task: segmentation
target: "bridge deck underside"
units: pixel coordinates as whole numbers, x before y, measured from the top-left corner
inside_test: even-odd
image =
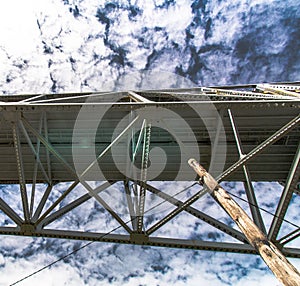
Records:
[[[82,133],[82,142],[77,142],[72,136],[80,106],[5,106],[1,112],[0,131],[0,183],[19,183],[12,129],[10,119],[12,113],[19,113],[38,131],[43,113],[47,116],[48,141],[70,165],[74,167],[72,148],[93,148],[98,155],[109,145],[115,136],[122,132],[124,125],[118,126],[118,122],[130,112],[144,108],[144,103],[133,105],[114,105],[109,111],[109,116],[104,117],[99,125],[96,135],[88,127],[88,119],[86,129],[78,131]],[[249,102],[219,102],[214,104],[219,113],[229,108],[234,115],[239,134],[245,153],[249,152],[299,114],[299,103]],[[253,181],[285,181],[299,142],[299,126],[267,148],[247,164],[251,172]],[[206,103],[200,102],[192,105],[200,110],[200,116],[192,112],[189,105],[181,104],[152,104],[178,113],[191,127],[194,137],[190,135],[190,130],[173,128],[175,133],[181,138],[186,146],[198,144],[201,162],[208,170],[211,162],[213,137],[216,132],[216,120],[206,108]],[[168,168],[161,174],[153,179],[170,181],[178,175],[178,165],[187,163],[181,162],[178,156],[179,148],[175,138],[167,132],[162,132],[161,128],[152,128],[151,137],[151,147],[160,147],[168,156]],[[219,137],[219,145],[226,153],[225,170],[239,159],[234,136],[228,117],[225,111],[222,120],[225,132]],[[20,132],[20,141],[26,182],[32,182],[35,163],[35,157],[27,140],[22,132]],[[123,180],[127,178],[118,169],[111,156],[110,151],[97,162],[108,180]],[[75,176],[65,171],[64,166],[50,153],[50,166],[53,181],[74,181]],[[127,163],[126,147],[127,142],[119,142],[113,156],[118,156],[119,166],[121,170]],[[229,175],[228,180],[235,181],[243,181],[243,173],[241,169]],[[42,145],[40,149],[39,158],[43,165],[47,166],[47,155],[46,148]],[[189,174],[185,171],[180,174],[180,180],[184,181],[190,178],[190,170],[186,169]],[[36,182],[46,182],[42,172],[38,170]],[[32,143],[35,147],[39,139],[28,131]],[[85,107],[90,112],[99,112],[98,106]],[[222,164],[217,156],[214,160],[214,165]],[[91,179],[97,179],[97,174],[91,170]],[[84,146],[84,141],[94,140],[91,145]],[[83,156],[80,160],[81,165],[88,164]],[[164,121],[168,123],[168,118]]]

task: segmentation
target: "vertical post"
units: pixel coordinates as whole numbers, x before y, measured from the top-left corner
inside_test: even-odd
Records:
[[[200,182],[204,184],[210,191],[211,195],[230,216],[234,220],[246,237],[249,242],[258,252],[267,265],[281,283],[286,286],[296,286],[300,284],[300,275],[296,268],[292,265],[278,249],[254,223],[246,213],[232,198],[218,183],[195,159],[190,159],[189,164],[200,177]]]
[[[142,157],[141,176],[141,182],[139,190],[139,201],[138,210],[137,227],[137,231],[142,234],[144,222],[144,211],[145,207],[146,189],[145,184],[147,177],[147,171],[149,158],[150,144],[151,128],[151,124],[148,124],[146,120],[144,131],[144,137]]]

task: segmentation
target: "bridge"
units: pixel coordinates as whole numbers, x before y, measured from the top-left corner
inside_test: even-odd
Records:
[[[230,223],[225,223],[198,209],[195,204],[205,193],[192,169],[187,164],[188,158],[195,157],[219,182],[226,181],[243,182],[252,219],[262,232],[288,257],[300,257],[300,247],[289,247],[288,244],[299,239],[300,229],[295,221],[293,231],[282,236],[280,231],[293,196],[300,195],[299,184],[300,134],[299,130],[300,83],[283,83],[159,90],[136,90],[117,92],[97,92],[0,96],[0,182],[1,186],[0,209],[8,218],[0,223],[0,233],[4,235],[47,237],[206,250],[257,254],[255,250],[240,231]],[[118,226],[113,232],[109,229],[103,232],[80,229],[67,229],[52,225],[89,200],[93,200],[117,222]],[[166,224],[182,212],[186,212],[229,236],[231,241],[202,240],[161,236],[156,234]],[[270,226],[265,226],[264,215],[257,203],[257,191],[252,182],[275,182],[279,182],[284,187]],[[154,197],[168,206],[157,219],[148,220],[147,215],[151,210]],[[8,193],[2,190],[12,185],[18,189],[19,210],[9,204]],[[126,207],[121,210],[115,209],[108,197],[113,188],[117,188],[120,193],[119,198]],[[159,188],[157,182],[177,182],[189,187],[172,191]],[[57,186],[64,189],[54,201],[48,199]],[[75,190],[80,187],[85,192],[75,197]],[[184,200],[177,194],[185,194]]]

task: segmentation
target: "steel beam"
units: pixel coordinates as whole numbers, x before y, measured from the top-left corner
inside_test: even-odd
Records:
[[[50,180],[51,181],[52,181],[51,170],[51,165],[50,154],[48,148],[46,148],[46,158],[47,162],[48,176]],[[44,128],[45,138],[47,142],[49,142],[48,129],[47,113],[45,112],[43,112],[44,124]],[[40,140],[39,137],[38,139]]]
[[[40,167],[41,170],[48,184],[51,184],[50,179],[47,174],[40,160],[39,153],[35,149],[31,140],[28,134],[26,129],[25,129],[24,125],[21,120],[18,122],[24,135],[31,150],[35,157],[36,161]],[[38,150],[39,150],[40,141],[38,138],[37,149]],[[41,128],[38,129],[41,130]],[[41,132],[40,130],[39,132]]]
[[[35,198],[35,193],[37,177],[38,167],[38,163],[37,158],[34,165],[33,179],[32,182],[31,198],[30,203],[30,215],[31,219],[33,215],[34,202]],[[39,158],[40,152],[40,141],[38,138],[36,145],[37,144],[35,152]],[[43,114],[40,119],[39,132],[41,133],[43,121]],[[26,130],[22,122],[20,120],[20,122],[24,129],[26,132]],[[47,182],[50,184],[50,181]]]
[[[154,101],[149,100],[142,96],[132,91],[128,91],[128,94],[130,98],[137,102],[139,102],[150,103]]]
[[[31,221],[36,222],[40,215],[43,209],[50,194],[53,186],[49,184],[46,189],[42,197],[34,214]]]
[[[206,194],[206,190],[204,189],[202,189],[202,190],[198,192],[184,203],[180,202],[180,204],[178,201],[179,206],[168,214],[162,219],[152,226],[146,231],[146,234],[149,235],[151,234],[160,228],[176,216],[185,209],[185,208],[193,203],[205,194]]]
[[[204,89],[203,87],[203,91],[206,91],[214,93],[218,95],[227,96],[233,96],[238,97],[241,99],[250,98],[261,99],[265,99],[274,98],[276,97],[271,94],[267,94],[255,92],[231,90],[230,89],[210,88],[205,87]],[[278,96],[277,94],[277,98],[291,99],[290,98],[289,96]]]
[[[141,176],[140,180],[141,182],[139,190],[139,197],[137,223],[137,230],[140,234],[143,230],[144,218],[145,201],[146,197],[146,190],[144,184],[146,182],[147,174],[148,163],[149,159],[150,146],[151,126],[152,125],[146,122],[144,129],[144,137],[143,144],[142,161],[141,172]]]
[[[217,152],[220,141],[220,135],[223,125],[224,113],[224,109],[222,109],[217,119],[216,132],[214,140],[212,147],[211,153],[211,157],[209,169],[213,172],[213,175],[215,175],[214,173],[214,169]],[[223,139],[226,141],[226,138]]]
[[[300,228],[297,228],[297,229],[286,235],[278,240],[278,242],[281,246],[282,245],[286,244],[292,241],[293,240],[294,240],[300,236]]]
[[[99,97],[103,97],[107,96],[112,102],[119,100],[126,95],[122,95],[122,93],[118,92],[105,92],[103,93],[92,93],[81,95],[76,95],[70,96],[67,94],[63,97],[59,97],[55,98],[40,100],[29,102],[31,104],[40,104],[47,103],[45,104],[54,103],[59,103],[63,102],[66,103],[71,101],[72,102],[80,102],[84,100],[88,102],[92,102],[91,99]],[[118,97],[116,98],[112,99],[114,98],[112,97]]]
[[[35,223],[35,225],[39,225],[43,223],[43,220],[50,214],[52,210],[53,211],[56,206],[58,206],[63,199],[78,185],[79,181],[79,180],[75,181],[74,181],[62,195],[54,202],[52,204],[37,220]]]
[[[224,242],[220,243],[216,242],[195,240],[183,239],[178,239],[158,237],[150,237],[146,240],[140,243],[131,239],[132,238],[128,235],[89,232],[71,231],[61,230],[51,229],[43,229],[27,235],[38,237],[58,238],[93,241],[112,243],[131,244],[141,244],[145,246],[165,247],[170,248],[191,249],[196,250],[219,251],[227,252],[240,253],[257,254],[256,250],[252,246],[248,244],[236,243],[228,243]],[[11,235],[20,235],[25,236],[20,231],[15,228],[12,228],[0,228],[0,234]]]
[[[296,258],[300,258],[300,249],[298,248],[284,247],[282,250],[285,255],[285,256],[290,257]]]
[[[275,215],[272,221],[269,231],[268,236],[270,240],[276,240],[278,234],[283,221],[283,217],[284,217],[293,194],[295,188],[299,180],[300,176],[300,143],[299,143],[294,159],[287,178],[283,191],[276,210]]]
[[[296,98],[300,98],[300,95],[296,92],[289,91],[278,87],[279,86],[274,85],[264,84],[259,84],[258,86],[257,84],[257,89],[264,91],[266,91],[276,95],[283,95],[292,97]]]
[[[222,231],[223,232],[244,243],[248,243],[247,239],[246,238],[240,231],[236,230],[229,226],[196,209],[190,206],[183,208],[183,210],[205,222],[211,225],[217,229]],[[151,192],[177,207],[181,207],[183,204],[183,202],[179,200],[174,197],[169,195],[162,191],[148,184],[146,184],[146,186],[147,190]]]
[[[136,155],[140,146],[141,142],[144,129],[146,124],[146,120],[144,119],[140,130],[137,142],[133,149],[132,162],[133,165],[135,160],[136,159]]]
[[[83,195],[70,203],[61,208],[57,211],[47,216],[41,223],[42,227],[44,227],[49,224],[56,220],[67,213],[74,209],[85,202],[92,198],[92,196],[88,193],[84,195]],[[113,184],[112,182],[106,182],[95,188],[94,192],[97,193],[102,192]]]
[[[55,149],[42,135],[38,133],[24,117],[22,117],[22,119],[27,127],[35,136],[41,140],[41,141],[45,146],[64,166],[74,177],[75,178],[77,178],[77,174],[76,172],[70,165]],[[115,219],[119,222],[128,233],[131,233],[132,231],[127,225],[110,207],[105,201],[96,194],[95,195],[94,191],[87,182],[82,179],[82,176],[78,179],[82,185],[86,188],[90,195],[94,197]],[[125,130],[115,139],[114,143],[115,142],[128,131],[124,132]],[[42,221],[40,217],[37,223],[39,224]],[[90,165],[84,172],[84,175],[89,169]],[[135,118],[131,125],[138,119],[138,118],[139,117]],[[130,128],[128,127],[125,129],[127,130]]]
[[[19,133],[17,122],[14,122],[12,127],[13,133],[13,138],[15,150],[17,167],[19,179],[21,196],[23,208],[24,218],[25,222],[29,222],[30,218],[29,206],[28,201],[26,183],[25,179],[23,162],[21,148]]]
[[[18,225],[20,226],[23,222],[23,221],[19,216],[4,200],[0,198],[0,210],[1,210],[13,221]]]
[[[124,222],[116,212],[112,210],[112,208],[96,193],[91,188],[86,182],[82,182],[81,180],[81,183],[88,191],[91,196],[92,196],[106,209],[119,223],[128,233],[132,233],[132,230],[128,227],[126,222]]]
[[[110,143],[92,163],[82,172],[79,177],[82,178],[86,175],[93,166],[107,153],[114,145],[118,143],[121,138],[128,132],[139,118],[139,116],[138,116],[136,117],[135,117],[121,133]]]
[[[33,103],[30,101],[43,97],[45,97],[45,94],[38,94],[40,95],[33,96],[17,102],[20,104],[27,103],[31,104],[29,103]]]
[[[134,204],[132,199],[131,192],[129,184],[129,181],[124,181],[124,185],[126,196],[127,203],[130,216],[131,220],[132,227],[133,231],[137,231],[137,221],[136,212],[134,208]]]
[[[256,156],[260,153],[265,149],[276,142],[278,140],[288,133],[300,123],[300,115],[298,115],[268,138],[248,153],[244,156],[241,158],[218,177],[218,181],[222,180],[225,178],[248,161]]]
[[[225,242],[221,243],[217,242],[181,239],[176,239],[165,237],[166,238],[158,237],[149,237],[149,239],[139,244],[147,246],[174,248],[187,249],[200,250],[237,253],[256,254],[258,253],[250,244],[236,243],[227,243]],[[31,234],[27,234],[27,236],[68,239],[103,242],[110,243],[133,244],[138,244],[137,242],[131,240],[129,235],[112,234],[88,232],[70,231],[55,229],[42,229]],[[0,227],[0,234],[6,235],[25,236],[17,227]],[[286,257],[300,258],[300,250],[296,248],[289,248],[285,247],[282,250]]]
[[[246,182],[244,184],[246,193],[248,200],[251,213],[255,224],[259,227],[262,232],[266,234],[266,231],[264,223],[260,212],[256,198],[255,193],[251,179],[249,170],[246,164],[245,163],[242,167]],[[245,155],[243,151],[242,143],[239,134],[238,130],[235,123],[234,117],[230,109],[228,109],[228,113],[230,121],[237,147],[239,156],[242,159]]]
[[[64,166],[74,177],[74,181],[77,177],[77,174],[73,168],[70,165],[55,149],[50,143],[47,138],[43,136],[34,128],[32,126],[27,120],[24,116],[21,119],[22,121],[29,130],[41,141],[48,151],[54,155]]]
[[[255,148],[246,155],[241,158],[219,176],[217,177],[217,181],[221,181],[228,176],[234,171],[241,166],[264,150],[267,147],[272,144],[285,134],[296,125],[300,123],[300,115],[299,115],[287,124]],[[195,194],[180,206],[171,213],[164,219],[169,220],[173,218],[185,208],[189,206],[199,199],[207,191],[206,187],[203,191],[204,192],[200,191]],[[150,233],[156,230],[160,226],[157,224],[156,226],[150,229]]]

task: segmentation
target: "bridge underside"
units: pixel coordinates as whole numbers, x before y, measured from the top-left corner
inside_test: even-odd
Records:
[[[187,165],[187,159],[194,157],[220,181],[243,182],[249,213],[260,228],[287,256],[300,258],[299,236],[300,230],[295,220],[285,233],[280,232],[289,207],[299,195],[300,122],[299,111],[299,84],[295,84],[251,85],[228,87],[124,92],[2,96],[0,103],[0,208],[4,219],[0,223],[0,234],[49,237],[206,250],[235,252],[256,254],[256,250],[252,247],[230,219],[223,221],[212,214],[200,210],[197,205],[200,198],[208,198],[191,169]],[[90,201],[96,202],[98,211],[110,215],[116,223],[113,229],[82,228],[68,229],[58,222]],[[179,236],[162,237],[160,230],[182,213],[188,213],[193,223],[197,220],[226,235],[226,240],[195,238],[187,236],[180,238],[181,229],[176,230]],[[257,203],[257,190],[253,182],[274,182],[278,182],[283,186],[271,224],[265,225],[264,216]],[[160,182],[178,182],[172,190]],[[85,207],[85,213],[79,213],[84,217],[90,216]],[[17,193],[19,202],[12,203]]]

